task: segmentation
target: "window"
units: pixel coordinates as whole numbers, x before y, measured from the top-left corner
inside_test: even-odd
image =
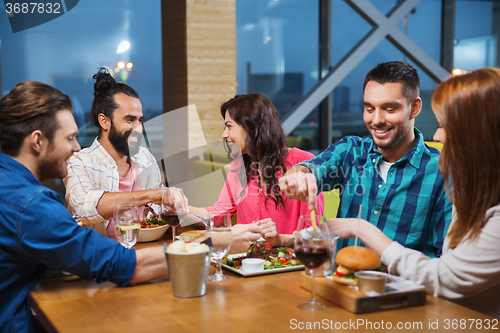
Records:
[[[78,139],[82,147],[88,147],[97,135],[97,130],[90,122],[90,110],[93,97],[93,76],[99,67],[106,67],[114,71],[116,79],[125,81],[138,92],[142,102],[145,121],[162,113],[161,21],[160,0],[141,1],[101,0],[82,0],[72,9],[63,15],[51,21],[24,31],[13,33],[2,1],[0,5],[0,48],[2,97],[23,80],[34,80],[43,82],[53,86],[68,95],[72,100],[75,119],[79,127]],[[64,201],[65,190],[61,180],[52,180],[44,184],[57,191]],[[115,69],[120,61],[124,61],[125,67],[119,72]],[[127,63],[134,64],[129,72],[126,68]],[[122,41],[127,41],[130,45],[122,44],[122,49],[118,50]]]
[[[271,99],[281,118],[318,82],[318,48],[319,10],[318,1],[305,0],[288,0],[284,1],[264,0],[251,1],[247,0],[236,0],[237,47],[237,94],[260,93]],[[303,148],[312,148],[313,140],[299,144],[297,137],[293,136],[288,139],[290,145],[294,146],[299,145]],[[317,122],[317,115],[308,118],[308,122]],[[312,131],[309,135],[315,135]]]
[[[24,80],[35,80],[50,84],[68,95],[72,100],[75,119],[80,129],[79,140],[83,147],[89,146],[98,132],[90,122],[89,112],[93,98],[93,76],[99,67],[106,67],[115,72],[116,79],[125,81],[138,92],[142,102],[145,121],[162,112],[161,22],[160,0],[143,1],[99,0],[81,1],[71,10],[56,19],[24,31],[13,33],[8,20],[3,17],[0,21],[0,37],[2,96],[9,92],[18,83]],[[119,61],[123,61],[126,68],[116,71]],[[1,15],[6,15],[3,2],[0,6]],[[129,62],[133,65],[129,72],[126,67]]]

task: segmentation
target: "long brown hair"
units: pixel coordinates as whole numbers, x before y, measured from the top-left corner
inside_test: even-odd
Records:
[[[243,157],[246,173],[247,180],[259,176],[258,172],[259,166],[264,171],[262,177],[265,183],[267,195],[266,200],[271,199],[275,204],[276,208],[280,207],[284,208],[284,199],[278,185],[278,176],[286,171],[285,164],[285,158],[287,154],[286,138],[280,123],[277,111],[271,101],[263,95],[255,93],[254,94],[238,95],[221,105],[221,116],[225,118],[226,111],[230,113],[231,118],[246,131],[247,135],[245,144],[248,150],[249,154],[244,154]],[[227,149],[229,155],[230,149]]]
[[[456,209],[456,220],[450,229],[447,236],[450,241],[450,248],[455,248],[464,238],[472,241],[478,238],[483,226],[486,210],[500,203],[500,68],[484,68],[461,75],[452,77],[438,85],[432,99],[432,108],[438,121],[444,130],[446,138],[438,165],[446,180],[451,179],[451,186],[446,182],[447,192]]]

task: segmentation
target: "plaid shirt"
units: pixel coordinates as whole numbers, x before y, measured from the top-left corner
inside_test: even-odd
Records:
[[[67,167],[68,171],[68,175],[65,180],[66,190],[66,199],[70,212],[81,217],[84,223],[94,223],[104,222],[104,229],[109,222],[97,213],[97,204],[104,193],[109,192],[119,192],[119,178],[118,167],[115,161],[99,142],[97,137],[91,146],[76,153],[69,159]],[[138,153],[131,158],[132,162],[138,164],[139,176],[135,183],[145,190],[159,187],[161,180],[161,174],[155,159],[151,153],[146,149],[141,147]],[[103,234],[102,226],[92,226]]]
[[[431,257],[440,256],[444,239],[451,220],[452,205],[445,194],[444,179],[438,168],[439,151],[424,144],[422,133],[415,129],[417,142],[407,154],[390,166],[385,183],[376,169],[382,155],[375,146],[370,135],[363,138],[352,136],[346,137],[331,145],[322,153],[309,161],[300,163],[310,169],[316,177],[319,191],[327,191],[337,187],[340,191],[340,203],[337,218],[358,218],[360,204],[362,204],[361,218],[373,223],[390,238],[407,247],[418,250]],[[354,239],[339,241],[339,248],[354,244]]]

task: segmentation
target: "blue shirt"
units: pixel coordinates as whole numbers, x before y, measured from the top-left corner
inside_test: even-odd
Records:
[[[127,285],[134,272],[136,259],[134,250],[127,250],[115,241],[101,236],[93,230],[80,227],[74,220],[62,203],[58,194],[42,185],[26,167],[4,154],[0,155],[0,332],[34,332],[28,296],[30,292],[44,275],[49,267],[63,271],[67,271],[87,279],[94,279],[98,282],[111,281],[121,286]]]
[[[385,182],[378,173],[377,167],[382,155],[377,149],[370,135],[362,138],[353,136],[346,137],[331,145],[323,152],[312,160],[300,163],[310,169],[316,177],[319,191],[338,188],[340,192],[340,202],[337,218],[358,218],[360,204],[362,204],[361,218],[373,223],[390,238],[407,247],[418,250],[431,257],[440,256],[444,239],[451,220],[452,206],[446,195],[443,176],[438,169],[439,151],[424,144],[422,133],[415,129],[416,143],[408,153],[390,167]],[[339,248],[354,244],[354,239],[339,241]]]

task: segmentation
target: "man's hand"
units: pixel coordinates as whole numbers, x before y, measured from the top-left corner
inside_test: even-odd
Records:
[[[154,189],[148,190],[149,198],[148,203],[153,203],[157,205],[161,205],[162,203],[162,198],[163,188],[157,188],[159,189]]]
[[[170,191],[170,189],[178,189],[173,187],[162,187],[164,188],[157,189],[151,190],[153,194],[152,199],[156,200],[160,199],[158,204],[155,200],[154,202],[155,204],[162,205],[163,204],[167,209],[176,210],[176,206],[177,207],[183,206],[182,201],[184,201],[187,207],[188,203],[188,198],[183,194],[181,197],[179,192]],[[157,190],[161,191],[158,196],[155,197]]]
[[[279,178],[279,185],[281,190],[291,199],[297,199],[303,202],[307,202],[310,210],[316,209],[317,201],[317,185],[315,176],[311,173],[309,169],[303,166],[299,165],[288,170],[283,177]]]
[[[162,199],[162,195],[163,189],[159,187],[158,189],[142,190],[138,191],[126,192],[107,192],[103,194],[99,201],[97,205],[97,211],[104,219],[108,219],[112,217],[114,212],[115,201],[117,197],[129,197],[133,195],[134,205],[141,206],[152,203],[159,205],[161,205]]]

